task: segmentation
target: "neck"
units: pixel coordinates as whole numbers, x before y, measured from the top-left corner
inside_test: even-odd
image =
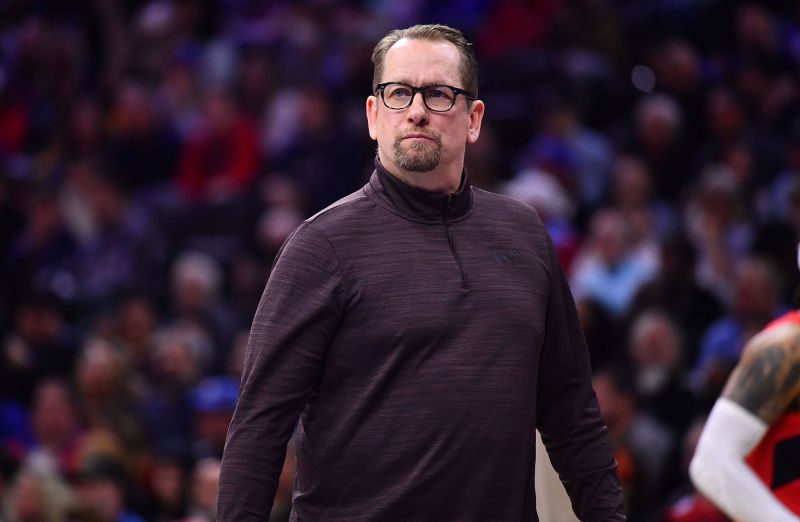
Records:
[[[436,169],[425,172],[420,172],[408,171],[401,168],[392,161],[388,161],[379,154],[379,160],[387,171],[394,176],[410,186],[431,192],[443,194],[448,194],[457,192],[460,187],[463,169],[463,159],[456,165],[439,165]]]

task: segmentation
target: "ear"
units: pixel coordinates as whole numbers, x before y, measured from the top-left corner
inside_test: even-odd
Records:
[[[366,99],[366,115],[368,124],[369,134],[372,140],[377,140],[377,112],[378,108],[377,99],[373,94]]]
[[[478,139],[480,132],[482,119],[485,111],[485,104],[480,100],[474,100],[471,105],[469,116],[469,124],[467,138],[467,143],[475,143]]]

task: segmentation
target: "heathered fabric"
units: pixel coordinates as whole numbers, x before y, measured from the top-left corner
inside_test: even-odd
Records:
[[[449,196],[425,192],[402,183],[376,163],[376,171],[366,186],[303,223],[285,244],[274,265],[252,326],[238,402],[225,449],[220,487],[219,521],[267,520],[288,441],[299,419],[297,475],[291,521],[536,522],[534,483],[535,431],[538,427],[581,521],[625,520],[612,451],[591,384],[588,355],[569,290],[545,229],[534,210],[516,201],[470,187],[465,175],[460,191]]]

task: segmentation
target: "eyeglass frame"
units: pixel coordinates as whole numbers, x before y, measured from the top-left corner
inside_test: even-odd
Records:
[[[377,84],[373,92],[380,91],[381,99],[385,107],[391,110],[402,110],[406,109],[412,105],[414,98],[417,93],[421,94],[425,107],[432,112],[443,113],[449,112],[455,106],[458,96],[462,95],[470,102],[475,101],[476,97],[472,95],[469,91],[445,84],[434,84],[418,87],[402,82],[393,81]],[[429,106],[424,95],[424,91],[436,87],[445,87],[453,91],[454,94],[451,105],[448,109],[442,110],[434,109]],[[410,88],[412,93],[407,106],[397,108],[389,106],[386,102],[384,95],[385,88],[393,84],[401,85]]]

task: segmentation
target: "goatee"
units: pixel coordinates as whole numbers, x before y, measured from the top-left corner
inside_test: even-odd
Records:
[[[428,142],[421,142],[417,141],[413,142],[404,149],[403,138],[397,138],[394,143],[394,155],[395,163],[401,168],[410,172],[427,172],[436,168],[440,162],[441,156],[441,141],[438,136],[434,136],[432,141]]]

